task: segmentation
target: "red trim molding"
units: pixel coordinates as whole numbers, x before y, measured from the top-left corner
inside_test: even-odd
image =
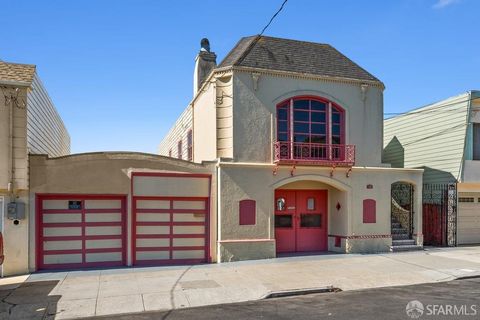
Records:
[[[371,239],[386,238],[390,238],[393,236],[391,235],[353,235],[349,236],[339,235],[327,235],[330,237],[337,237],[345,239]]]

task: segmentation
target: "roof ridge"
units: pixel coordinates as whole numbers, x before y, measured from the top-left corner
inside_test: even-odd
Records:
[[[334,47],[327,43],[321,43],[317,42],[309,41],[294,39],[277,37],[269,36],[262,35],[261,37],[269,38],[271,39],[284,40],[293,41],[291,42],[305,43],[312,44],[316,45]]]
[[[234,66],[241,63],[250,52],[257,43],[258,41],[262,36],[261,35],[257,35],[255,36],[251,36],[247,38],[254,37],[255,37],[249,45],[240,56],[232,65],[234,65]]]

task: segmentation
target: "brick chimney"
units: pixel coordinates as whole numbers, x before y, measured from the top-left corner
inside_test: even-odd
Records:
[[[195,61],[194,78],[194,85],[193,90],[194,96],[198,91],[201,87],[203,83],[212,70],[216,67],[216,55],[214,52],[210,52],[210,46],[209,41],[206,37],[201,40],[201,47],[200,51],[196,57]]]

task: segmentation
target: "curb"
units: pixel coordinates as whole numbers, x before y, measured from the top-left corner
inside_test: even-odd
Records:
[[[480,278],[480,274],[475,274],[477,275],[472,275],[457,277],[453,280],[455,281],[458,280],[462,280],[475,279]]]
[[[334,293],[343,291],[339,288],[336,288],[332,286],[325,286],[327,287],[322,287],[303,289],[288,290],[271,292],[267,294],[260,298],[261,300],[266,299],[295,296],[312,294],[321,293]]]

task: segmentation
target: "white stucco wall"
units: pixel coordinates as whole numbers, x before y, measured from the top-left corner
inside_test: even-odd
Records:
[[[342,244],[344,252],[364,252],[387,251],[391,242],[391,217],[390,213],[391,199],[391,183],[402,181],[415,184],[415,203],[414,234],[422,234],[422,212],[421,205],[422,183],[422,170],[415,170],[380,168],[364,168],[354,167],[347,178],[348,169],[338,167],[331,178],[331,168],[307,166],[297,167],[292,177],[290,167],[279,167],[277,173],[273,174],[275,167],[271,165],[254,165],[230,163],[221,163],[218,176],[219,196],[218,210],[219,222],[218,238],[219,242],[219,261],[235,260],[255,254],[248,252],[248,246],[243,246],[245,242],[256,242],[255,248],[265,253],[265,258],[275,256],[274,201],[274,190],[288,187],[329,190],[329,201],[328,234],[350,238],[348,246],[345,250],[345,238]],[[239,226],[239,200],[251,199],[256,201],[257,212],[255,225]],[[363,203],[364,199],[374,199],[376,203],[376,223],[363,223]],[[334,242],[330,241],[329,250],[339,250],[333,247]],[[341,205],[341,211],[334,208],[338,201]],[[374,187],[371,189],[366,188],[370,183]],[[368,236],[364,240],[357,236]],[[418,243],[423,243],[420,236]]]
[[[300,95],[308,95],[319,96],[335,102],[345,109],[346,124],[346,144],[352,144],[356,146],[356,166],[381,166],[381,158],[383,139],[383,89],[376,86],[369,86],[366,92],[365,103],[362,97],[361,85],[347,82],[306,79],[297,77],[261,74],[257,83],[257,90],[254,90],[254,83],[251,73],[235,71],[233,75],[233,91],[234,95],[233,108],[233,114],[234,160],[240,162],[265,162],[270,163],[272,158],[273,143],[276,139],[276,105],[285,99]]]
[[[217,136],[215,96],[215,87],[213,83],[209,82],[203,87],[203,91],[193,103],[193,134],[194,144],[193,146],[194,162],[197,162],[213,160],[217,158],[217,146],[216,142]]]

